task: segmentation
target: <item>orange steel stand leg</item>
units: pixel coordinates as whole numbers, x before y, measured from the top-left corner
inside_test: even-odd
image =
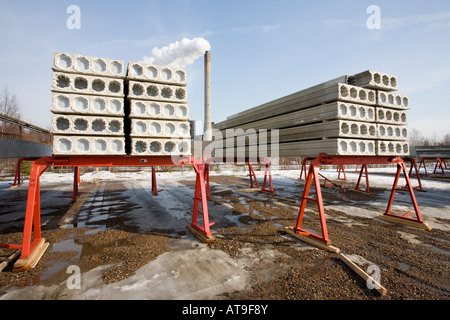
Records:
[[[300,235],[307,236],[321,241],[327,243],[325,244],[330,244],[331,242],[328,236],[328,232],[326,222],[321,189],[318,172],[321,164],[314,160],[310,165],[309,172],[306,178],[305,185],[298,217],[296,225],[294,232]],[[321,228],[321,235],[320,235],[301,229],[301,226],[306,205],[308,200],[312,201],[317,202],[318,206],[319,213],[319,217]],[[316,198],[308,198],[311,184],[313,180],[316,194]]]
[[[347,181],[345,180],[347,180],[345,169],[345,166],[343,165],[339,165],[338,168],[338,179],[343,180]],[[342,171],[343,175],[343,178],[340,177]]]
[[[426,224],[422,219],[418,205],[415,197],[413,188],[411,184],[405,163],[401,162],[402,163],[397,163],[397,171],[391,193],[386,211],[383,216],[388,216],[403,219],[421,224]],[[398,181],[400,177],[402,170],[406,181],[406,186],[407,190],[410,194],[411,199],[416,216],[416,218],[411,218],[407,217],[413,212],[409,211],[402,215],[396,215],[391,213],[392,205],[394,198],[396,190],[405,191],[402,189],[397,189]]]
[[[26,210],[23,235],[22,245],[12,245],[6,244],[2,245],[3,248],[20,249],[21,251],[21,255],[19,259],[27,259],[42,240],[41,229],[40,202],[40,177],[47,167],[47,164],[41,163],[37,163],[40,161],[34,161],[31,169]],[[34,233],[34,238],[32,241],[33,235]]]
[[[156,175],[156,171],[154,166],[152,166],[152,192],[155,196],[158,195],[159,192],[163,191],[162,189],[160,190],[157,189],[157,182]]]
[[[193,165],[197,175],[196,178],[196,182],[193,213],[193,218],[190,227],[194,229],[193,231],[200,232],[205,241],[212,240],[212,234],[210,230],[210,226],[214,225],[214,222],[210,223],[209,220],[207,201],[206,189],[205,182],[205,168],[204,164],[195,164]],[[201,202],[201,211],[203,218],[203,225],[199,225],[197,222],[198,219],[199,205]]]
[[[273,185],[271,173],[270,166],[270,160],[265,160],[266,164],[265,170],[264,173],[264,181],[262,191],[263,191],[271,193],[275,193],[274,188],[273,190]],[[266,189],[267,176],[269,176],[270,189]]]
[[[206,191],[206,195],[209,200],[210,198],[210,165],[206,163],[205,166],[205,175]]]
[[[425,172],[426,177],[428,174],[426,168],[425,158],[422,158],[419,164],[419,166],[418,170],[419,172],[422,165],[423,164]]]
[[[442,164],[442,160],[439,158],[436,159],[436,163],[433,174],[445,174]],[[436,172],[436,171],[438,167],[439,165],[439,167],[441,171],[442,172]]]
[[[257,180],[256,175],[253,169],[253,167],[251,163],[248,163],[249,170],[249,174],[250,180],[251,188],[254,188],[254,184],[252,183],[255,183],[257,188],[260,188],[259,184]]]
[[[371,194],[370,189],[368,175],[367,165],[366,164],[362,164],[360,174],[355,187],[355,190]],[[366,190],[363,190],[359,188],[360,182],[363,172],[363,170],[365,175],[366,181]]]

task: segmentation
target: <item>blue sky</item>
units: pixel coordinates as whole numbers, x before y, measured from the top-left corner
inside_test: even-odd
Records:
[[[43,126],[50,127],[51,79],[53,53],[57,51],[129,61],[141,61],[144,56],[151,56],[152,48],[165,46],[183,38],[203,37],[210,42],[212,59],[212,122],[224,121],[227,116],[345,74],[353,74],[370,69],[398,76],[399,93],[409,95],[411,108],[408,112],[409,127],[418,129],[423,135],[441,137],[450,132],[450,37],[450,1],[349,1],[250,0],[242,1],[209,0],[99,1],[12,1],[0,0],[0,89],[6,85],[19,99],[24,118]],[[203,120],[203,59],[199,58],[194,64],[188,66],[188,95],[191,119]],[[67,7],[73,4],[81,8],[81,30],[70,30],[66,27]],[[378,5],[381,13],[381,30],[369,30],[365,23],[370,15],[366,11],[369,5]]]

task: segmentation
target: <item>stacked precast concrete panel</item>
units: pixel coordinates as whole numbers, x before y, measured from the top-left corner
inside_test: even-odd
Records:
[[[135,62],[129,62],[126,80],[128,88],[127,98],[129,105],[131,155],[150,155],[154,156],[171,155],[191,155],[191,148],[189,118],[189,111],[187,101],[187,86],[186,71],[182,69],[165,67]]]
[[[408,101],[407,97],[390,93],[397,88],[397,82],[395,77],[377,72],[368,71],[354,76],[343,76],[245,111],[229,117],[226,121],[216,124],[214,128],[221,130],[225,136],[227,130],[233,130],[244,136],[263,129],[279,129],[279,156],[315,156],[322,152],[331,155],[354,156],[395,155],[409,155],[409,147],[407,143],[406,112]]]
[[[123,61],[63,53],[55,53],[54,58],[52,78],[52,131],[54,135],[53,155],[125,155],[124,106],[124,89],[125,65]]]

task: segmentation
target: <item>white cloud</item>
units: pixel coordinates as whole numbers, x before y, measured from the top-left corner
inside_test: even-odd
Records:
[[[183,68],[192,63],[198,58],[211,49],[210,43],[205,38],[197,38],[189,39],[185,38],[180,41],[177,41],[161,48],[157,47],[153,48],[151,57],[145,56],[143,58],[143,62],[146,63],[158,65],[163,65]]]

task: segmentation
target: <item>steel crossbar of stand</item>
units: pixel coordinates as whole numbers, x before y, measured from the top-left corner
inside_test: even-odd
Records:
[[[42,174],[49,166],[60,167],[74,167],[74,200],[78,194],[79,172],[79,166],[96,166],[100,167],[119,166],[158,166],[191,165],[194,167],[196,174],[196,182],[192,223],[188,227],[201,241],[214,241],[215,239],[211,232],[209,227],[214,224],[209,222],[205,181],[205,167],[202,161],[191,157],[180,157],[160,156],[156,157],[146,156],[77,156],[55,157],[44,157],[33,161],[31,169],[22,241],[21,245],[15,244],[2,244],[2,248],[16,249],[20,250],[20,256],[14,265],[13,271],[18,272],[33,269],[44,253],[48,245],[42,236],[41,227],[40,196],[40,178]],[[203,216],[203,226],[197,222],[200,202],[201,204],[201,212]]]
[[[392,222],[403,224],[429,230],[432,230],[422,219],[420,212],[409,177],[405,163],[400,157],[355,157],[329,156],[322,154],[311,162],[306,180],[296,225],[293,229],[294,234],[301,236],[308,242],[314,241],[321,245],[331,246],[325,215],[322,192],[319,180],[319,170],[321,165],[362,165],[361,172],[369,164],[397,164],[397,169],[387,208],[384,214],[378,217],[378,218]],[[400,176],[402,172],[406,181],[406,191],[410,192],[411,200],[415,214],[415,218],[407,217],[412,214],[412,210],[402,215],[393,214],[391,211],[394,198]],[[317,203],[320,225],[320,234],[302,229],[303,218],[308,200]],[[309,197],[310,189],[312,184],[314,184],[315,192],[315,198]]]

